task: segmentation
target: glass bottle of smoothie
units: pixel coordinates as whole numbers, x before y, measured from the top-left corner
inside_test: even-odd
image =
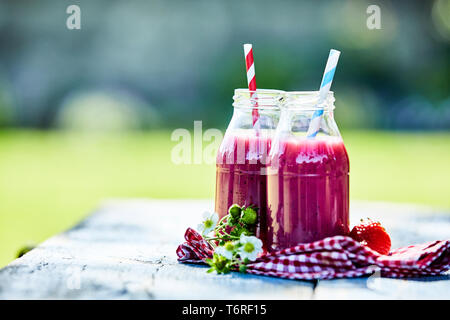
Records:
[[[346,149],[333,116],[334,102],[334,92],[329,92],[327,98],[321,105],[317,105],[319,97],[318,92],[290,92],[285,94],[285,100],[281,108],[280,121],[273,139],[269,157],[267,187],[268,198],[267,211],[267,246],[270,251],[287,248],[300,243],[306,243],[337,235],[346,235],[349,231],[349,160]],[[307,133],[313,113],[319,109],[323,109],[319,131],[315,137],[308,137]]]
[[[259,208],[259,216],[256,230],[256,235],[264,242],[266,230],[266,206],[267,202],[266,193],[267,185],[266,166],[272,138],[279,120],[279,106],[283,96],[283,91],[258,89],[255,96],[247,89],[236,89],[233,97],[234,101],[233,105],[234,109],[232,118],[227,129],[217,155],[216,166],[216,177],[215,210],[221,218],[227,214],[229,207],[233,204],[249,206],[253,205]],[[257,120],[253,125],[254,119],[255,107],[258,115]]]

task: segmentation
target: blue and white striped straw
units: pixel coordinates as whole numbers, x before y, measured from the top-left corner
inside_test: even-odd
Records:
[[[332,49],[331,48],[328,59],[320,87],[318,104],[316,105],[321,108],[315,111],[311,119],[309,127],[307,133],[307,138],[314,138],[320,130],[320,125],[324,111],[320,105],[325,101],[331,86],[334,75],[340,54],[340,51]]]

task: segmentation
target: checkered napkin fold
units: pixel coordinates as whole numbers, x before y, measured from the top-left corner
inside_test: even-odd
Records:
[[[318,279],[351,278],[373,273],[379,271],[381,276],[397,278],[439,275],[450,269],[450,240],[436,241],[400,248],[393,251],[388,255],[381,255],[347,236],[334,236],[310,243],[303,244],[263,255],[247,265],[247,273],[277,277],[281,278],[309,280]],[[205,259],[213,257],[213,249],[203,238],[199,233],[189,227],[185,234],[185,242],[177,248],[178,261],[184,263],[204,263]]]

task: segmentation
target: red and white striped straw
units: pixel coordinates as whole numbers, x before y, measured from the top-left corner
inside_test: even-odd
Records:
[[[252,116],[253,124],[254,126],[259,118],[259,115],[257,107],[257,103],[256,98],[257,100],[256,89],[257,91],[255,73],[254,60],[253,55],[252,44],[244,44],[244,49],[246,66],[248,86],[250,93],[250,97],[251,101],[255,101],[255,105],[252,111]]]

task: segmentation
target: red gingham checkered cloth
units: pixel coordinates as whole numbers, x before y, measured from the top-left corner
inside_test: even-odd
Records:
[[[347,236],[334,236],[310,243],[302,244],[289,248],[260,256],[257,260],[247,265],[247,273],[277,277],[281,278],[309,280],[316,279],[348,278],[361,276],[379,271],[382,277],[392,277],[397,278],[439,275],[450,269],[450,240],[436,241],[400,248],[393,251],[388,255],[381,255]],[[213,249],[203,238],[199,233],[189,227],[185,234],[185,242],[177,248],[178,261],[184,263],[204,263],[205,259],[213,257]]]

